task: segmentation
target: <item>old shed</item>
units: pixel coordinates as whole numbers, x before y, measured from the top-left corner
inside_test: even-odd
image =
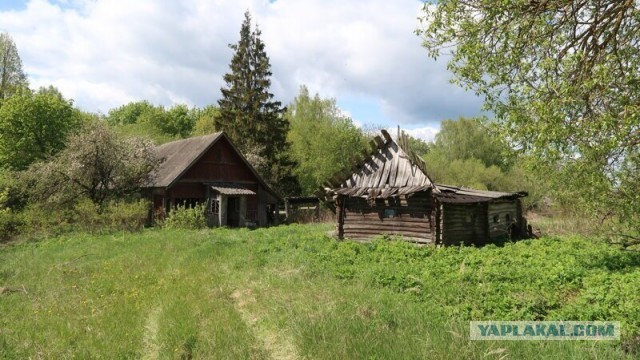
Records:
[[[526,235],[526,221],[523,216],[521,198],[528,195],[524,192],[507,192],[485,191],[447,185],[437,184],[437,190],[435,197],[438,204],[439,222],[438,243],[449,245],[458,243],[481,245],[501,239],[522,237]]]
[[[483,244],[501,237],[519,236],[523,234],[524,225],[519,197],[527,195],[521,192],[509,193],[474,190],[451,186],[434,184],[429,177],[423,159],[408,151],[406,141],[401,141],[402,146],[395,142],[387,132],[383,130],[382,137],[378,136],[370,143],[370,150],[352,159],[352,167],[341,171],[326,182],[322,191],[317,193],[336,213],[338,238],[365,240],[380,234],[400,235],[408,241],[429,244]]]
[[[265,226],[278,223],[277,213],[278,205],[282,200],[264,181],[234,145],[225,133],[219,132],[213,134],[180,140],[161,145],[156,148],[157,156],[163,160],[158,171],[145,191],[152,200],[154,216],[163,216],[179,205],[188,207],[204,203],[209,225],[234,227],[249,226]]]

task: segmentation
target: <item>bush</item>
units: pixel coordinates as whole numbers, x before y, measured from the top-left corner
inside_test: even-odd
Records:
[[[18,217],[9,209],[0,209],[0,242],[8,240],[18,233],[22,225],[22,223]]]
[[[126,202],[114,203],[110,203],[103,216],[104,218],[106,227],[114,230],[131,231],[140,231],[144,226],[149,216],[149,210],[150,206],[147,200],[137,200],[139,201],[127,203]]]
[[[107,203],[101,211],[99,206],[87,198],[83,198],[70,208],[57,208],[35,204],[31,204],[20,213],[10,214],[14,230],[11,232],[7,231],[9,238],[19,234],[29,238],[54,236],[73,231],[83,231],[93,233],[101,233],[117,231],[138,231],[143,228],[148,216],[149,204],[145,199],[132,202],[113,202]],[[0,232],[4,233],[4,223],[10,218],[0,212]]]
[[[74,230],[75,217],[73,211],[53,208],[39,204],[31,204],[26,207],[18,214],[15,215],[20,218],[23,225],[19,234],[29,238],[54,236]]]
[[[205,207],[203,204],[199,204],[193,207],[190,207],[179,205],[174,209],[170,211],[164,222],[164,227],[171,229],[201,229],[207,226],[205,211]]]

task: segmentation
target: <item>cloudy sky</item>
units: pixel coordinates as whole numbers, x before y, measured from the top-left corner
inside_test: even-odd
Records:
[[[481,104],[480,100],[449,83],[450,75],[443,60],[433,61],[420,45],[420,38],[414,35],[422,2],[414,0],[150,0],[0,0],[0,31],[9,32],[15,42],[33,87],[54,85],[84,110],[104,112],[131,101],[144,100],[169,106],[178,103],[200,106],[216,103],[233,52],[226,46],[237,41],[245,10],[249,10],[260,28],[272,66],[272,92],[285,104],[290,102],[303,84],[319,96],[336,98],[341,109],[360,124],[392,127],[399,126],[424,139],[432,139],[442,119],[478,115]]]

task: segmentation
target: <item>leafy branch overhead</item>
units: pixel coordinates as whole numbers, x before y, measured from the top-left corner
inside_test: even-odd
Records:
[[[494,2],[443,0],[434,4],[425,2],[418,33],[424,40],[423,44],[433,58],[450,53],[448,67],[454,76],[454,81],[484,97],[486,109],[496,114],[498,130],[514,147],[537,158],[540,169],[561,174],[559,183],[577,190],[575,195],[592,204],[596,198],[618,209],[629,209],[640,204],[640,199],[631,197],[624,184],[638,184],[637,162],[640,139],[640,11],[638,2],[626,0],[574,1],[541,1],[521,0]]]
[[[640,139],[637,116],[640,55],[640,12],[633,1],[523,1],[494,2],[488,3],[451,0],[439,2],[437,6],[427,4],[419,32],[424,38],[424,45],[434,57],[440,55],[447,46],[454,52],[448,64],[457,81],[486,97],[488,109],[495,111],[506,129],[513,132],[513,140],[529,149],[546,153],[550,151],[557,155],[584,152],[593,147],[631,147],[638,144]],[[599,139],[608,140],[599,144]]]

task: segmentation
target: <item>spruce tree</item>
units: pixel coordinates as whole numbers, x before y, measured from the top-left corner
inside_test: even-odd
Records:
[[[235,52],[230,64],[230,72],[224,75],[226,86],[221,89],[222,97],[218,102],[220,111],[214,119],[214,129],[225,131],[240,150],[275,189],[284,195],[299,193],[299,187],[293,172],[294,163],[289,156],[290,145],[287,141],[287,134],[289,130],[289,122],[284,116],[286,109],[280,101],[274,100],[274,96],[270,91],[271,79],[271,67],[259,29],[251,30],[251,14],[247,10],[240,32],[240,39],[238,43],[229,45]]]

